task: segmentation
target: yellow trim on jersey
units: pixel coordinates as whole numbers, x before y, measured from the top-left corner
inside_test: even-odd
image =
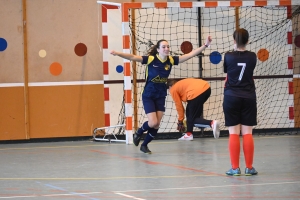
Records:
[[[149,56],[148,58],[147,65],[148,65],[154,60],[154,56]]]
[[[169,56],[170,61],[173,66],[174,64],[174,60],[172,56]]]
[[[146,81],[148,77],[148,64],[146,67],[145,78]]]
[[[154,60],[154,56],[148,56],[148,58],[146,66],[145,76],[145,80],[147,80],[148,76],[148,65]],[[144,87],[141,92],[142,94],[144,90]]]
[[[163,63],[168,59],[163,60],[160,58],[158,54],[156,54],[156,57]]]
[[[154,56],[148,56],[148,61],[147,62],[145,76],[145,80],[147,80],[148,76],[148,65],[154,60]]]

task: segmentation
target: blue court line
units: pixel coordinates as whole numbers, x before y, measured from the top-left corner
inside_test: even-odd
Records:
[[[60,187],[55,186],[50,184],[43,184],[44,185],[48,187],[56,189],[62,191],[70,193],[68,194],[72,194],[74,195],[83,197],[93,200],[101,200],[97,198],[92,198],[86,195],[74,192],[71,192],[67,190]],[[37,182],[37,183],[42,184],[42,183],[41,182]]]

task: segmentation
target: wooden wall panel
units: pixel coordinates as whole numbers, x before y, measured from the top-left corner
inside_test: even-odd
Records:
[[[23,83],[24,79],[24,73],[23,69],[24,65],[23,56],[23,35],[22,12],[22,1],[0,0],[0,38],[3,38],[7,43],[7,47],[4,51],[0,51],[0,83]]]
[[[93,129],[102,125],[104,113],[103,90],[103,85],[86,85],[86,82],[103,80],[102,65],[101,36],[98,29],[101,14],[100,7],[94,0],[66,0],[62,1],[44,0],[26,0],[26,7],[27,46],[28,64],[28,71],[24,72],[28,74],[29,90],[29,133],[25,133],[25,123],[24,84],[23,17],[22,1],[0,0],[0,38],[4,38],[8,44],[8,48],[0,52],[0,140],[11,140],[37,138],[90,136]],[[83,44],[87,51],[83,54],[81,47],[79,53],[76,49],[78,44]],[[84,85],[64,86],[66,82],[73,82],[76,81]],[[53,63],[58,63],[61,67],[61,72],[52,69]],[[50,86],[54,83],[62,86]]]
[[[90,136],[92,135],[94,128],[103,126],[103,114],[104,100],[101,91],[103,91],[103,85],[75,85],[71,86],[47,86],[29,87],[29,94],[30,134],[30,138],[44,138],[67,137]]]
[[[25,117],[24,94],[24,87],[0,87],[0,140],[21,140],[26,139],[25,128],[25,121],[24,117]]]
[[[101,8],[96,1],[88,0],[66,0],[62,1],[44,0],[27,0],[27,18],[28,22],[27,26],[28,38],[28,65],[29,82],[49,82],[72,81],[81,81],[102,80],[102,67],[101,34],[99,36],[98,27],[102,25],[98,23],[100,19]],[[62,72],[56,76],[49,72],[50,66],[54,63],[59,63],[62,68]],[[86,54],[77,55],[75,49],[77,44],[83,44],[86,48]],[[47,54],[43,57],[39,56],[42,50]]]

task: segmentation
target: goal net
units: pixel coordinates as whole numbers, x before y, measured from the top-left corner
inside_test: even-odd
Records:
[[[258,58],[254,75],[257,97],[258,117],[257,115],[258,124],[254,129],[254,133],[265,134],[298,134],[300,130],[300,116],[299,83],[299,77],[295,72],[295,67],[299,68],[300,56],[299,58],[300,37],[297,36],[299,27],[298,22],[300,10],[299,1],[242,1],[236,2],[220,1],[218,2],[200,2],[122,3],[122,12],[123,52],[139,55],[146,55],[149,48],[161,39],[165,39],[170,43],[171,55],[184,55],[186,48],[185,44],[189,44],[194,49],[204,44],[205,40],[209,34],[212,38],[212,45],[199,55],[185,62],[173,67],[169,78],[181,79],[190,77],[206,79],[210,84],[212,92],[210,97],[204,106],[203,117],[207,119],[215,119],[221,122],[221,135],[228,132],[224,124],[224,117],[222,105],[223,99],[224,82],[226,75],[223,71],[223,59],[225,53],[234,49],[232,34],[236,28],[244,28],[248,30],[250,38],[247,50],[255,52]],[[130,62],[130,73],[124,71],[124,99],[122,109],[119,116],[123,116],[121,120],[126,122],[130,121],[129,126],[117,132],[121,135],[130,134],[148,120],[143,107],[141,95],[145,82],[145,73],[146,67],[140,63]],[[166,99],[166,111],[161,122],[159,132],[158,137],[164,138],[169,133],[177,133],[177,112],[172,98],[169,94]],[[210,129],[206,129],[202,132],[195,128],[196,138],[198,133],[212,135]],[[124,61],[124,69],[129,64]],[[132,82],[129,91],[127,85]],[[128,100],[128,90],[130,95],[131,100]],[[132,109],[128,110],[128,104]]]
[[[159,8],[151,7],[130,10],[129,22],[131,41],[130,52],[139,55],[146,55],[149,48],[161,39],[165,39],[170,43],[171,55],[184,55],[184,42],[190,42],[194,49],[203,44],[209,34],[212,38],[212,44],[202,54],[174,67],[169,78],[176,78],[180,79],[190,77],[206,79],[211,84],[212,94],[204,106],[203,117],[207,119],[218,119],[221,123],[221,130],[226,130],[222,105],[223,98],[224,82],[226,75],[223,71],[223,60],[225,52],[233,50],[233,33],[236,28],[245,28],[250,33],[250,39],[247,49],[256,53],[258,58],[254,77],[256,86],[258,113],[258,125],[254,128],[259,132],[265,134],[269,129],[274,133],[280,130],[293,131],[296,124],[292,116],[294,97],[290,92],[289,83],[293,81],[293,72],[288,62],[290,57],[296,57],[292,48],[297,48],[290,42],[289,33],[298,28],[299,6],[248,6],[232,7],[228,6],[214,7],[197,7],[187,8],[173,7]],[[133,87],[133,108],[137,115],[133,117],[136,121],[134,130],[148,119],[144,112],[141,95],[145,83],[144,81],[146,67],[137,62],[131,76],[135,79]],[[166,100],[166,111],[161,123],[159,133],[165,133],[176,132],[177,114],[175,106],[169,94]]]

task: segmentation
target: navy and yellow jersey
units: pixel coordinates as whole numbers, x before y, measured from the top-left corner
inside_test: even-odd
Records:
[[[227,75],[225,82],[224,95],[255,99],[256,98],[255,85],[253,78],[253,73],[256,66],[257,58],[255,53],[250,51],[235,51],[231,52],[227,52],[224,57],[224,71]]]
[[[166,60],[164,61],[159,58],[158,55],[154,55],[156,56],[142,56],[143,59],[142,64],[146,64],[148,66],[147,67],[145,71],[145,76],[146,82],[143,93],[143,96],[147,97],[156,98],[163,97],[167,96],[167,88],[166,83],[171,71],[173,65],[178,65],[179,61],[179,57],[177,56],[168,56]]]

